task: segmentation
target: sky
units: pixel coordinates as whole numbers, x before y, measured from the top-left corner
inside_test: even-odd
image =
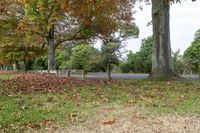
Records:
[[[170,13],[171,17],[170,16],[171,39],[172,51],[175,51],[180,50],[182,55],[186,49],[190,46],[192,41],[193,41],[194,35],[197,30],[200,29],[200,8],[200,0],[198,0],[195,2],[191,2],[191,0],[186,0],[188,1],[183,1],[180,5],[180,3],[172,5]],[[135,21],[140,30],[140,35],[138,39],[132,39],[125,42],[127,51],[128,50],[130,50],[135,52],[139,50],[141,43],[141,39],[145,38],[151,35],[152,35],[152,27],[147,25],[151,20],[151,5],[145,5],[144,4],[142,12],[139,8],[138,3],[136,7],[136,14],[134,15]]]

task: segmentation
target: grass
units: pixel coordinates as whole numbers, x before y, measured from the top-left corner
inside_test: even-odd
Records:
[[[12,75],[6,74],[0,74],[0,80],[6,80],[12,77]]]
[[[128,80],[124,81],[119,81],[115,83],[107,85],[101,86],[96,85],[79,87],[73,90],[66,90],[66,92],[62,94],[54,93],[42,93],[10,95],[0,95],[0,130],[9,131],[11,132],[19,130],[19,132],[26,129],[29,127],[38,129],[43,128],[50,126],[65,126],[83,123],[84,122],[92,118],[91,116],[95,117],[98,110],[105,106],[109,106],[118,105],[124,107],[132,107],[147,115],[173,114],[186,115],[191,115],[200,116],[200,82],[198,81],[188,82],[190,81],[165,82],[138,80]],[[2,75],[0,79],[6,79],[6,76]],[[51,125],[47,124],[47,122],[51,122]]]

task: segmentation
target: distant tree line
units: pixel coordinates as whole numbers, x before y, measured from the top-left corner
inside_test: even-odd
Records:
[[[48,71],[55,70],[60,67],[59,60],[57,56],[59,52],[65,51],[61,46],[67,43],[79,41],[84,41],[84,44],[94,44],[95,41],[100,40],[101,42],[102,48],[100,52],[101,58],[100,60],[106,69],[108,74],[108,79],[111,79],[111,71],[113,67],[113,64],[119,64],[123,71],[148,73],[151,68],[150,78],[154,79],[167,80],[180,78],[175,74],[174,70],[178,70],[179,72],[198,72],[199,66],[197,57],[194,61],[190,54],[191,51],[187,52],[181,58],[178,53],[174,52],[175,59],[172,58],[172,54],[170,36],[170,5],[181,2],[183,0],[110,0],[74,0],[70,1],[62,0],[17,0],[15,1],[5,0],[0,2],[0,53],[1,55],[0,60],[1,68],[6,69],[12,64],[15,70],[23,63],[25,72],[30,67],[37,68],[35,61],[32,65],[30,61],[37,60],[42,56],[44,56],[45,63],[46,65],[46,55],[47,59]],[[121,43],[126,40],[132,38],[137,38],[139,34],[138,28],[134,22],[134,9],[136,2],[143,2],[147,4],[152,3],[152,15],[153,39],[152,52],[145,52],[151,47],[142,44],[140,51],[136,53],[129,53],[126,61],[116,60],[117,51],[121,48]],[[73,54],[79,48],[74,48],[71,52],[71,56],[66,57],[71,61],[66,64],[66,66],[82,69],[86,72],[88,68],[86,70],[84,65],[79,65],[71,63],[78,58]],[[187,66],[187,71],[178,69],[182,62],[187,63],[192,65],[192,67]],[[84,55],[85,51],[80,50],[77,54]],[[192,50],[193,55],[198,56]],[[66,55],[59,55],[59,58]],[[153,64],[150,68],[148,64]],[[88,59],[88,56],[83,57]],[[153,59],[149,60],[150,56]],[[147,40],[142,41],[148,41],[148,37]]]
[[[175,73],[179,75],[180,74],[199,74],[200,72],[200,30],[197,30],[193,41],[191,44],[191,46],[187,48],[183,55],[180,52],[180,50],[173,52],[172,51],[173,68]],[[142,42],[141,47],[139,51],[135,53],[131,52],[127,55],[127,59],[121,63],[120,64],[121,71],[126,73],[130,72],[137,73],[151,73],[152,61],[152,49],[153,41],[152,37],[148,37],[148,38],[142,40]]]
[[[88,43],[84,41],[79,41],[68,44],[63,45],[62,48],[58,49],[56,53],[56,63],[57,61],[56,68],[58,70],[82,70],[83,78],[84,79],[87,72],[108,72],[108,79],[112,78],[111,77],[111,72],[114,68],[119,71],[116,72],[129,73],[150,73],[152,68],[152,52],[153,40],[152,36],[142,39],[140,50],[136,53],[129,51],[125,60],[122,60],[120,51],[122,46],[120,43],[109,43],[105,45],[98,49]],[[189,48],[185,51],[183,55],[180,54],[180,51],[173,52],[172,56],[173,58],[173,67],[176,74],[198,74],[200,71],[200,53],[199,55],[200,47],[200,29],[195,34],[194,40]],[[8,66],[8,69],[17,70],[47,70],[48,66],[48,58],[44,50],[42,55],[34,56],[25,62],[23,60],[19,61],[15,60],[13,64]],[[8,51],[2,50],[1,55]],[[9,56],[17,57],[17,55],[11,55]],[[29,57],[27,52],[27,58]],[[3,69],[3,66],[0,67]]]

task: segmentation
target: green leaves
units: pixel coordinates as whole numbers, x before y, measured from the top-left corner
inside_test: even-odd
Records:
[[[83,44],[78,46],[74,49],[74,50],[70,59],[70,63],[72,68],[77,69],[83,70],[87,72],[87,71],[91,71],[96,68],[96,67],[99,63],[100,59],[100,54],[98,50],[91,46],[87,44]]]
[[[200,30],[197,30],[195,34],[194,41],[193,41],[191,46],[185,51],[184,56],[185,60],[189,60],[189,62],[193,63],[191,64],[193,69],[192,68],[193,72],[199,72],[200,70],[200,51],[199,53],[200,49]]]
[[[103,45],[101,49],[102,49],[102,60],[103,64],[118,64],[119,62],[118,56],[117,53],[120,49],[121,45],[119,43],[115,43],[112,42],[108,43],[104,45]]]
[[[44,51],[46,50],[39,49],[41,48],[34,46],[36,47],[30,47],[22,46],[14,47],[10,46],[12,47],[5,47],[0,49],[0,63],[4,64],[5,63],[9,62],[20,61],[29,60],[34,58],[38,56],[40,56],[45,53]]]
[[[121,64],[120,65],[122,71],[127,72],[131,71],[137,73],[150,73],[152,64],[152,55],[153,39],[151,35],[150,37],[143,39],[142,42],[141,47],[139,52],[134,53],[130,52],[128,55],[127,60]]]

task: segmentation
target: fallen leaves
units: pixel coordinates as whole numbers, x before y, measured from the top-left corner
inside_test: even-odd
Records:
[[[28,128],[35,129],[36,130],[41,128],[42,127],[56,127],[56,125],[55,121],[54,121],[50,119],[46,119],[42,120],[36,123],[32,122],[29,122],[24,125],[26,127],[30,127]]]
[[[103,120],[102,124],[105,125],[110,125],[115,123],[115,118],[106,118],[108,119]]]
[[[177,97],[177,101],[183,101],[185,98],[185,96],[183,95],[181,95]]]
[[[38,124],[36,124],[34,123],[30,122],[26,124],[26,127],[29,127],[33,129],[38,129],[42,127]]]
[[[55,121],[48,119],[41,121],[42,125],[48,126],[49,127],[53,125],[55,125]]]
[[[77,87],[85,85],[98,85],[98,86],[107,84],[113,81],[95,80],[85,80],[85,81],[74,78],[63,77],[54,75],[50,75],[30,74],[21,74],[17,76],[14,76],[14,78],[6,80],[0,80],[1,85],[2,83],[2,87],[0,93],[1,94],[7,94],[7,95],[19,93],[23,93],[42,92],[53,92],[62,93],[66,91],[64,90],[70,90]],[[75,97],[80,100],[81,96],[77,94]]]
[[[196,106],[200,106],[200,101],[197,101],[193,103],[194,107],[196,104]]]

